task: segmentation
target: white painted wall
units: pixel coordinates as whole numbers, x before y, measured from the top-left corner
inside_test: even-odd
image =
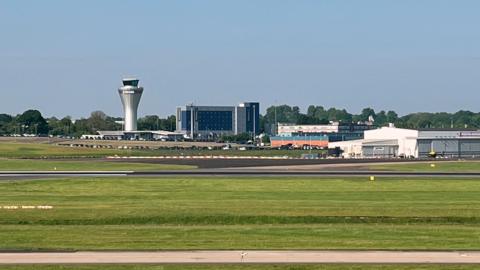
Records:
[[[419,134],[418,130],[406,129],[391,127],[383,127],[378,129],[370,130],[365,131],[365,135],[364,136],[365,140],[390,140],[394,139],[398,140],[399,146],[398,155],[402,155],[418,157],[418,152],[417,141]]]
[[[398,151],[398,155],[401,155],[418,157],[418,150],[417,141],[419,134],[418,130],[404,129],[392,127],[383,127],[378,129],[370,130],[365,131],[363,140],[357,140],[337,142],[333,142],[329,143],[329,148],[333,148],[338,147],[343,151],[343,156],[346,158],[363,157],[362,146],[364,142],[380,141],[389,140],[397,140],[399,146]]]

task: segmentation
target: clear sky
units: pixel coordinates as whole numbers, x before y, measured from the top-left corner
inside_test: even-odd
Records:
[[[151,1],[91,0],[63,1],[6,0],[0,2],[0,77],[2,82],[0,104],[0,112],[16,114],[30,108],[40,109],[44,115],[83,117],[95,110],[102,110],[112,116],[122,115],[121,103],[116,90],[121,83],[122,76],[137,76],[145,89],[139,111],[139,115],[154,114],[165,116],[174,113],[176,106],[192,102],[204,105],[232,105],[242,101],[260,101],[263,109],[273,104],[299,105],[304,111],[309,104],[346,108],[355,114],[368,105],[377,110],[392,109],[402,114],[421,111],[455,111],[463,109],[479,112],[480,88],[480,1],[476,0],[262,0],[191,0]]]

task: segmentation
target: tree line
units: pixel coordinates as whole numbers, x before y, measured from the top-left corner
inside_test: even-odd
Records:
[[[434,113],[423,112],[417,113],[412,113],[400,116],[393,110],[376,112],[373,108],[365,108],[358,114],[351,113],[344,109],[330,108],[325,108],[321,106],[310,105],[304,114],[298,106],[281,105],[268,107],[265,114],[260,116],[260,131],[266,133],[272,133],[276,123],[307,124],[327,124],[332,121],[349,124],[368,121],[373,116],[375,126],[384,126],[390,123],[394,123],[396,127],[417,129],[422,128],[480,128],[480,113],[463,110],[453,113],[442,112]],[[93,111],[89,117],[75,120],[68,116],[59,119],[55,117],[44,118],[38,110],[28,110],[23,113],[15,116],[7,114],[0,114],[0,135],[28,134],[78,137],[84,134],[94,134],[98,131],[105,130],[122,130],[121,118],[109,116],[101,111]],[[148,115],[138,119],[138,130],[161,130],[174,131],[176,127],[176,122],[174,114],[164,118],[154,115]]]
[[[121,124],[122,118],[118,117],[112,117],[107,115],[101,111],[93,111],[88,118],[83,118],[75,120],[68,116],[59,119],[55,117],[44,118],[38,110],[28,110],[23,113],[15,116],[7,114],[0,114],[0,135],[12,135],[16,134],[21,135],[25,134],[40,135],[79,137],[84,134],[96,134],[97,131],[107,131],[123,130],[123,125]],[[149,115],[138,119],[138,130],[164,130],[173,131],[175,128],[175,116],[169,116],[165,119],[155,115]]]

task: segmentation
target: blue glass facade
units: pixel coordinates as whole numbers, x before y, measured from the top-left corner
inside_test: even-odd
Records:
[[[206,131],[210,130],[219,131],[229,131],[233,130],[233,111],[213,111],[209,110],[205,111],[200,110],[196,110],[194,114],[195,119],[197,124],[196,129],[200,131]],[[181,110],[181,130],[189,130],[191,127],[191,110]]]
[[[181,120],[182,118],[181,124],[181,128],[182,130],[186,130],[190,128],[191,122],[191,111],[189,110],[182,110],[181,113]]]
[[[329,141],[332,142],[344,141],[353,140],[363,139],[364,135],[363,133],[356,133],[350,132],[352,133],[345,132],[341,132],[343,133],[332,133],[328,134]]]
[[[245,103],[246,115],[246,132],[254,132],[258,134],[259,132],[259,113],[260,109],[259,107],[259,103]]]
[[[233,129],[233,115],[232,111],[198,111],[196,116],[198,124],[198,130],[205,131],[211,130],[220,131],[229,131]]]

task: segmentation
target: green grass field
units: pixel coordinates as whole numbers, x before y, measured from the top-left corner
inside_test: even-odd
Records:
[[[52,157],[101,157],[109,155],[126,155],[135,153],[135,150],[100,149],[86,148],[73,148],[53,145],[49,144],[31,143],[0,142],[0,157],[7,158],[29,158]]]
[[[254,265],[247,264],[243,265],[160,265],[125,265],[121,266],[117,265],[76,265],[64,266],[42,265],[10,266],[2,266],[2,269],[9,270],[66,270],[123,270],[368,270],[431,270],[436,269],[443,270],[469,270],[478,269],[479,265],[377,265],[320,265]]]
[[[109,162],[100,160],[82,161],[48,160],[10,159],[0,159],[0,171],[142,171],[165,170],[195,169],[197,166],[181,165],[159,164],[119,162]]]
[[[17,250],[59,249],[64,250],[112,250],[213,249],[480,249],[480,181],[466,179],[444,180],[379,178],[374,183],[365,178],[352,179],[278,178],[257,179],[253,178],[163,178],[159,179],[129,178],[114,179],[110,178],[88,179],[74,179],[0,182],[0,205],[54,205],[52,210],[0,209],[0,249]]]
[[[443,161],[439,162],[431,161],[433,162],[411,163],[394,164],[382,165],[370,165],[368,169],[375,170],[402,171],[414,171],[419,172],[423,171],[428,172],[480,172],[480,161]],[[432,163],[435,166],[431,166]]]
[[[118,155],[121,156],[150,156],[173,155],[183,155],[187,156],[196,155],[200,156],[205,155],[243,156],[281,156],[300,157],[304,150],[250,150],[246,151],[232,150],[200,150],[184,149],[180,150],[174,149],[165,149],[149,150],[133,149],[129,150],[121,149],[89,148],[75,147],[59,146],[43,143],[30,143],[0,142],[0,158],[31,158],[54,157],[101,157]]]

